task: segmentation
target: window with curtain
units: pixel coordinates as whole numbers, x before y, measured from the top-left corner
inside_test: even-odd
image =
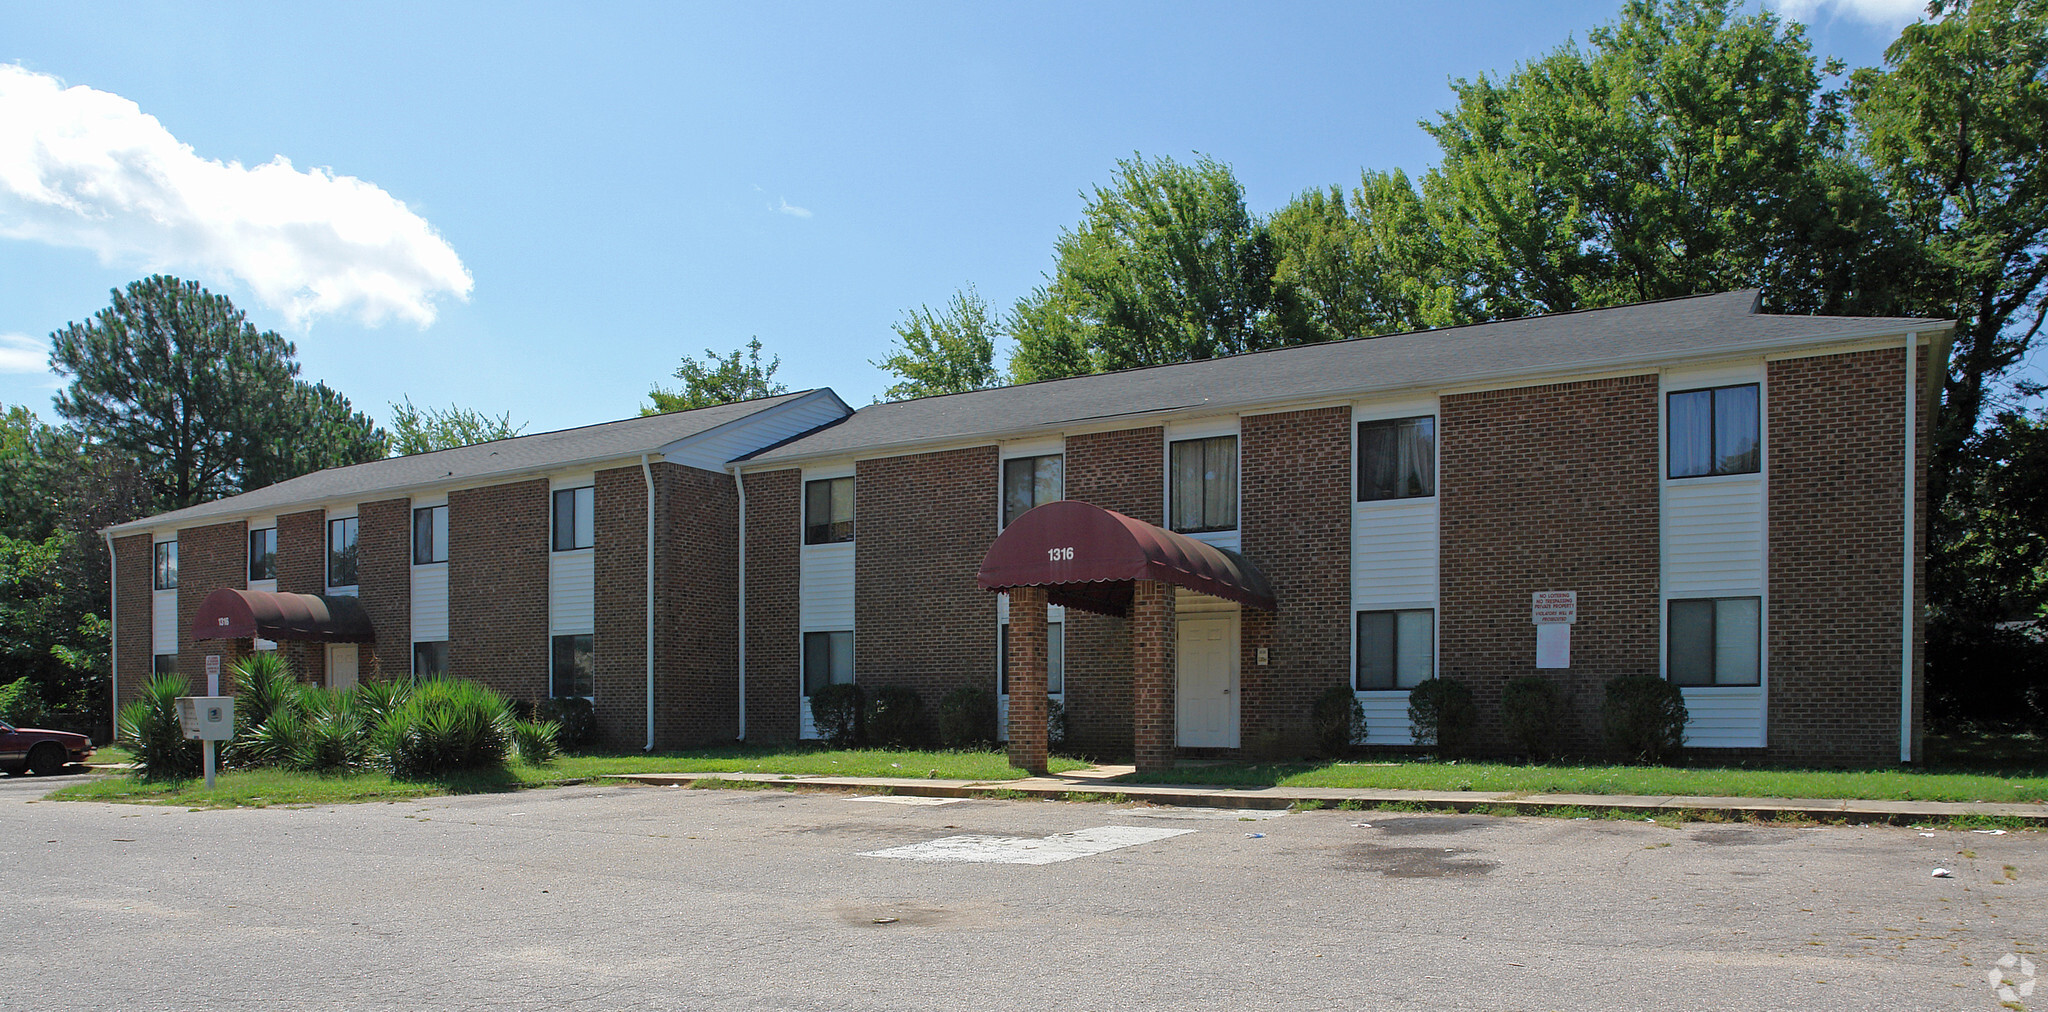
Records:
[[[1670,681],[1683,686],[1755,686],[1760,684],[1761,618],[1760,597],[1729,597],[1705,599],[1672,599],[1668,604],[1668,649],[1667,674]]]
[[[1036,506],[1063,498],[1063,455],[1049,455],[1009,459],[1003,462],[1003,523],[1005,527]]]
[[[854,537],[854,478],[849,476],[809,481],[805,483],[805,544],[810,545],[851,542]]]
[[[1238,526],[1238,441],[1235,435],[1172,442],[1170,446],[1170,522],[1172,530],[1183,533],[1235,530]]]
[[[1424,417],[1361,422],[1358,427],[1357,500],[1368,501],[1433,496],[1435,479],[1434,417]]]
[[[1759,387],[1756,383],[1671,393],[1667,398],[1668,476],[1679,478],[1759,472],[1760,468]]]

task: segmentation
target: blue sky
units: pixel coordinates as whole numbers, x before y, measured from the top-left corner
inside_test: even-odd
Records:
[[[36,114],[0,117],[0,404],[27,404],[48,418],[54,377],[35,366],[46,335],[107,305],[109,290],[157,269],[201,281],[296,342],[306,378],[325,380],[381,421],[398,398],[509,413],[533,432],[630,416],[682,357],[761,339],[791,389],[829,385],[858,407],[892,381],[869,363],[887,353],[893,321],[970,283],[998,307],[1040,284],[1058,233],[1078,221],[1086,191],[1125,157],[1210,155],[1234,167],[1256,211],[1269,211],[1310,186],[1355,185],[1361,167],[1427,169],[1435,149],[1415,123],[1450,104],[1449,79],[1508,70],[1613,17],[1618,2],[1466,3],[781,4],[552,6],[505,4],[0,4],[1,82]],[[1872,65],[1901,22],[1902,0],[1804,0],[1786,11],[1809,24],[1818,52]],[[70,187],[70,204],[23,181],[23,144]]]

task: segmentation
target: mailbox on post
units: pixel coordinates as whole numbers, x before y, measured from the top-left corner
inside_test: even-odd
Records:
[[[203,766],[206,786],[210,789],[215,785],[216,742],[231,739],[234,733],[234,698],[229,696],[177,697],[178,712],[185,739],[201,740],[203,745]]]

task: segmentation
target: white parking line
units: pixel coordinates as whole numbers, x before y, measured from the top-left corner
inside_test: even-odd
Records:
[[[869,802],[914,806],[938,806],[952,804],[967,800],[963,798],[906,796],[892,795],[856,795],[845,798],[850,801]]]
[[[1015,838],[978,835],[963,835],[864,853],[860,856],[884,857],[922,862],[1003,863],[1038,865],[1060,862],[1187,834],[1195,830],[1118,826],[1106,826],[1036,838]]]

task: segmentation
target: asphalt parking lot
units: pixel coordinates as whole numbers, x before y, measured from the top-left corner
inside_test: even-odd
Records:
[[[601,786],[326,808],[215,811],[48,801],[8,780],[0,794],[0,905],[0,1004],[8,1008],[161,1009],[725,1008],[729,1009],[1870,1008],[1999,1008],[1987,975],[2008,954],[2014,986],[2047,935],[2048,834],[1629,823],[1322,810],[1239,821],[1242,813],[1031,801],[882,799],[826,794]]]

